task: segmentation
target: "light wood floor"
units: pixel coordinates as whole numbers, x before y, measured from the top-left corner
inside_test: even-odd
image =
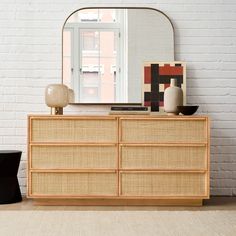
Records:
[[[41,210],[45,211],[50,210],[61,211],[59,210],[68,211],[78,211],[76,210],[83,211],[158,211],[164,211],[168,210],[179,211],[189,210],[198,211],[223,210],[236,210],[236,197],[213,197],[210,199],[204,201],[204,205],[201,207],[191,207],[173,206],[169,207],[165,206],[35,206],[32,200],[26,199],[19,203],[11,204],[0,205],[0,211],[9,210],[23,210],[21,211],[30,210]]]

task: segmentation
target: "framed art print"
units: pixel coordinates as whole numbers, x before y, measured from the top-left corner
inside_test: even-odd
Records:
[[[170,62],[148,62],[144,64],[143,71],[143,90],[142,95],[143,105],[149,107],[151,112],[164,112],[164,90],[170,86],[170,78],[177,78],[177,86],[182,88],[184,97],[183,98],[183,103],[186,104],[186,66],[185,62],[175,61]]]

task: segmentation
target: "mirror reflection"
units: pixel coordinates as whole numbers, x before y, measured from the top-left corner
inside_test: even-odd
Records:
[[[174,59],[173,28],[168,18],[162,13],[152,9],[123,9],[99,8],[97,9],[84,9],[74,12],[67,20],[63,29],[63,83],[74,90],[76,103],[141,103],[142,79],[142,65],[148,61],[166,61]]]

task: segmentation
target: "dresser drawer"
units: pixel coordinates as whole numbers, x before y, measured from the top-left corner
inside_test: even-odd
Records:
[[[190,169],[205,170],[207,169],[207,155],[206,150],[207,152],[206,146],[161,146],[149,145],[145,146],[129,145],[122,145],[120,150],[120,168],[125,169],[156,169],[177,170],[181,169],[186,170]]]
[[[47,145],[31,145],[31,168],[36,169],[73,169],[98,168],[113,169],[117,168],[118,152],[116,145],[94,145],[90,146],[82,145]]]
[[[121,187],[121,196],[158,196],[162,197],[163,196],[174,197],[207,196],[206,187],[206,179],[207,175],[204,173],[197,173],[171,172],[132,172],[122,172],[120,177]]]
[[[118,135],[117,134],[117,120],[115,119],[69,119],[64,118],[62,119],[52,119],[48,118],[46,119],[31,119],[31,133],[30,137],[32,142],[66,142],[99,143],[116,143]]]
[[[120,123],[121,133],[120,142],[127,143],[156,143],[171,142],[176,143],[185,142],[189,143],[200,142],[207,142],[207,128],[206,119],[195,119],[197,120],[189,119],[183,119],[179,118],[173,119],[158,119],[152,118],[154,119],[121,119]]]
[[[100,172],[95,173],[89,172],[91,173],[58,173],[32,172],[31,175],[32,181],[31,179],[32,184],[31,189],[31,196],[47,195],[56,196],[113,196],[117,195],[117,173],[98,173]]]

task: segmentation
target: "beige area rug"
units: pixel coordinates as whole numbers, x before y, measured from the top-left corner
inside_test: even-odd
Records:
[[[58,236],[70,236],[120,236],[124,235],[135,236],[186,236],[190,236],[194,235],[199,236],[209,236],[213,235],[228,236],[236,236],[236,211],[0,211],[0,236]]]

